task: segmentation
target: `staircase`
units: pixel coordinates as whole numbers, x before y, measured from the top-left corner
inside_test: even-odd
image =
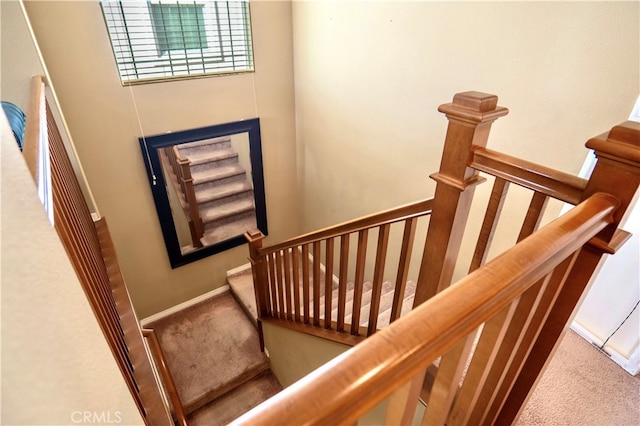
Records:
[[[237,269],[228,274],[227,281],[234,295],[253,322],[257,324],[257,311],[254,290],[254,286],[250,264]],[[383,282],[377,326],[378,329],[388,326],[390,322],[395,286],[389,282]],[[369,323],[373,287],[371,282],[364,282],[359,323],[359,327],[367,327]],[[404,315],[412,310],[416,286],[415,282],[409,280],[406,285],[400,316]],[[352,320],[354,292],[354,284],[350,282],[347,286],[345,310],[345,324],[351,324]],[[331,320],[336,321],[338,314],[338,297],[337,284],[334,279],[331,306],[335,308],[331,309]],[[321,295],[320,300],[319,318],[324,321],[325,296]],[[311,303],[309,315],[313,318],[313,305]],[[324,274],[322,272],[320,281],[324,287]],[[311,300],[313,296],[312,290],[310,296]]]
[[[251,176],[240,163],[238,152],[233,149],[231,137],[226,136],[178,145],[180,156],[189,160],[198,211],[204,227],[204,234],[200,241],[204,245],[210,245],[244,233],[248,229],[256,229],[256,219],[253,188]]]
[[[260,351],[256,328],[247,317],[230,292],[224,292],[147,325],[155,330],[186,413],[189,426],[213,426],[226,424],[281,390],[281,386],[270,370],[268,358]]]
[[[167,363],[188,418],[189,425],[201,425],[212,426],[226,424],[281,390],[281,386],[270,370],[268,358],[260,350],[257,329],[257,313],[251,267],[247,264],[228,272],[227,279],[231,291],[207,299],[173,314],[147,324],[147,328],[153,328],[158,336]],[[384,283],[382,291],[378,321],[378,329],[388,325],[393,298],[394,285]],[[366,282],[363,290],[360,326],[366,327],[369,320],[369,309],[372,296],[372,285]],[[408,281],[402,306],[402,313],[408,312],[412,307],[415,284]],[[354,288],[350,284],[346,294],[345,324],[351,322]],[[320,317],[324,315],[324,296],[320,296]],[[336,290],[333,295],[332,306],[336,306],[338,297]],[[338,313],[336,308],[332,314],[333,319]]]

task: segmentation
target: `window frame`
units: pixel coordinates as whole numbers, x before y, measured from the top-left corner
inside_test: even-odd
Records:
[[[249,0],[227,1],[197,0],[139,0],[135,1],[113,0],[100,0],[101,7],[120,80],[123,86],[176,80],[200,78],[255,72],[253,41],[250,6]],[[207,47],[161,50],[151,5],[169,5],[202,6]],[[186,33],[182,27],[182,37]]]

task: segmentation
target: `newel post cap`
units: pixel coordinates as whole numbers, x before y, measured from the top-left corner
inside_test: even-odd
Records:
[[[453,102],[441,105],[437,110],[446,114],[449,119],[453,118],[476,123],[491,121],[508,114],[508,109],[497,105],[498,101],[498,96],[476,91],[468,91],[454,94]]]
[[[587,148],[593,149],[599,156],[613,158],[628,164],[640,167],[640,123],[632,121],[627,121],[619,125],[615,126],[606,134],[590,139],[586,144]]]
[[[250,230],[246,231],[244,235],[246,240],[250,243],[254,244],[261,241],[265,238],[265,236],[261,231],[257,229],[252,229],[254,230]]]

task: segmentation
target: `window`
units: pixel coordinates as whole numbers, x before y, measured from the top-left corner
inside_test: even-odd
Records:
[[[195,4],[158,4],[151,4],[151,16],[159,53],[159,55],[166,54],[172,51],[178,51],[188,49],[207,49],[207,43],[203,10],[204,6]]]
[[[248,1],[174,0],[102,0],[101,4],[122,84],[140,83],[177,78],[186,78],[219,74],[254,71],[249,6]]]

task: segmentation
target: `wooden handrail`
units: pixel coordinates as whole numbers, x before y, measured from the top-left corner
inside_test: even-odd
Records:
[[[377,331],[388,242],[391,224],[404,222],[404,231],[401,237],[401,254],[398,260],[396,282],[393,292],[393,302],[388,320],[381,321],[380,328],[400,317],[402,307],[406,300],[405,289],[411,262],[417,220],[431,213],[432,199],[425,199],[320,230],[268,247],[261,247],[264,236],[261,232],[244,234],[248,241],[253,273],[261,348],[264,349],[261,321],[271,321],[288,328],[348,345],[356,344]],[[365,278],[366,249],[369,232],[378,229],[375,273],[372,278]],[[350,255],[349,244],[350,235],[358,235],[357,255],[354,260],[355,274],[353,281],[347,274]],[[371,282],[371,299],[363,301],[364,287]],[[346,297],[348,285],[353,288],[353,299],[347,302]],[[347,309],[350,313],[350,326],[346,327]],[[340,270],[339,275],[334,276],[334,267]],[[368,327],[362,327],[361,322],[367,321]],[[325,263],[322,267],[320,259]]]
[[[348,221],[316,231],[305,234],[270,246],[262,247],[259,251],[260,254],[267,254],[288,248],[313,243],[319,241],[337,237],[342,235],[393,223],[430,214],[433,206],[433,198],[429,198],[410,203],[352,220]]]
[[[46,127],[42,125],[47,121],[44,112],[45,90],[44,76],[35,75],[31,78],[30,89],[26,115],[27,117],[23,142],[23,156],[30,172],[34,180],[38,182],[38,171],[39,163],[38,159],[40,146],[40,140],[42,136],[42,130],[46,131]]]
[[[154,358],[163,382],[165,386],[172,404],[178,424],[182,426],[188,426],[184,409],[171,374],[169,370],[162,350],[158,339],[154,329],[141,328],[142,335],[147,339],[151,351]]]
[[[611,222],[619,200],[606,194],[598,193],[463,279],[434,296],[413,311],[345,353],[326,364],[236,420],[232,424],[268,425],[277,424],[305,425],[318,424],[353,424],[364,414],[422,372],[438,357],[450,350],[471,333],[517,298],[574,253]]]
[[[44,77],[38,76],[32,78],[24,148],[27,164],[38,186],[48,184],[40,181],[39,170],[45,170],[42,177],[50,176],[52,197],[53,223],[100,327],[134,401],[147,425],[162,425],[171,423],[167,408],[161,396],[135,313],[119,265],[112,240],[104,217],[94,221],[45,93]]]
[[[580,202],[585,188],[587,184],[587,180],[515,157],[504,154],[482,147],[478,147],[473,150],[473,159],[470,166],[477,170],[483,171],[530,189],[574,205]]]

